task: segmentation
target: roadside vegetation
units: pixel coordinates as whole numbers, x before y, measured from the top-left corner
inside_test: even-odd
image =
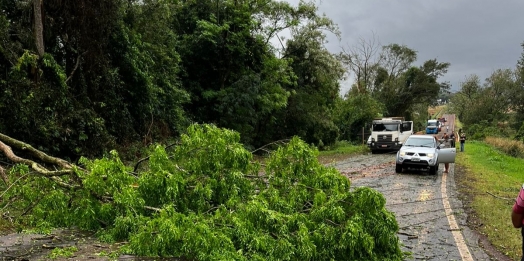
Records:
[[[432,107],[428,110],[430,115],[430,118],[433,119],[437,119],[441,117],[445,112],[445,109],[448,107],[445,105],[437,105],[439,106]]]
[[[489,145],[510,156],[520,158],[524,158],[524,143],[520,141],[516,140],[511,140],[507,138],[495,137],[486,137],[485,142]]]
[[[319,155],[322,156],[326,156],[340,154],[349,155],[357,153],[369,152],[369,149],[366,144],[359,143],[353,143],[346,141],[339,141],[332,147],[327,150],[320,151]]]
[[[498,140],[497,147],[478,141],[470,141],[466,143],[465,153],[458,153],[457,164],[465,171],[455,172],[464,174],[464,176],[456,175],[456,180],[462,193],[467,196],[464,200],[467,206],[471,207],[473,211],[470,218],[474,227],[488,238],[491,243],[500,251],[515,260],[519,259],[522,255],[522,239],[519,229],[514,229],[511,220],[511,210],[515,199],[524,181],[522,174],[524,170],[524,159],[512,157],[501,151],[500,147],[513,147],[513,141],[508,140],[505,146],[502,141]]]

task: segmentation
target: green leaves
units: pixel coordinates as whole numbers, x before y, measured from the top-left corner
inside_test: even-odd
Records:
[[[338,98],[336,102],[336,106],[333,112],[334,117],[334,121],[341,133],[341,139],[350,141],[355,140],[362,140],[362,127],[371,122],[375,118],[381,115],[385,110],[385,106],[372,97],[371,94],[364,93],[362,94],[350,92],[344,99]]]
[[[148,169],[140,173],[131,173],[114,152],[99,160],[81,160],[89,172],[81,175],[83,187],[74,191],[56,188],[50,180],[35,176],[27,176],[23,186],[7,195],[21,197],[30,202],[36,201],[28,221],[41,228],[57,226],[75,226],[85,229],[97,230],[105,241],[121,240],[129,241],[125,251],[144,256],[172,256],[203,260],[402,260],[397,234],[398,226],[392,213],[385,209],[385,200],[381,194],[369,188],[359,188],[351,191],[349,180],[334,169],[320,164],[317,160],[318,151],[296,137],[285,146],[279,148],[270,155],[263,168],[253,160],[252,155],[239,143],[240,137],[237,132],[208,125],[192,125],[171,150],[158,145],[151,146]],[[13,175],[26,173],[28,169],[20,168]],[[27,204],[20,204],[21,209],[27,208]],[[39,186],[39,190],[29,189]]]

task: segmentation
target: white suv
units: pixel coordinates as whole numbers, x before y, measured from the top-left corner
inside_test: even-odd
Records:
[[[429,169],[429,174],[437,174],[439,163],[454,163],[456,155],[456,148],[441,148],[439,142],[431,135],[411,135],[405,142],[397,153],[396,160],[396,166],[395,171],[400,174],[404,168],[418,168]]]

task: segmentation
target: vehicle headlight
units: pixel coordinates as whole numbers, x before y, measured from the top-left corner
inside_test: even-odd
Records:
[[[432,158],[434,157],[434,153],[429,153],[428,152],[427,157]]]
[[[405,152],[404,151],[400,151],[399,155],[401,156],[405,156]]]

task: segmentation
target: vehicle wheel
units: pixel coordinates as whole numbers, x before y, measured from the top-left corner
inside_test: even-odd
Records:
[[[396,164],[395,171],[397,173],[402,173],[402,171],[403,169],[401,164]]]
[[[436,175],[438,170],[438,165],[436,166],[430,166],[429,169],[429,174],[434,175]]]

